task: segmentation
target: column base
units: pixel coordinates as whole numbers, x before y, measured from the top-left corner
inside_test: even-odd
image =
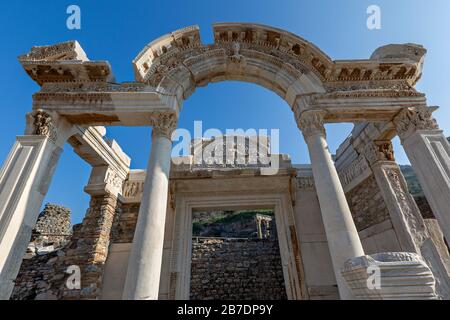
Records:
[[[350,259],[346,263],[342,271],[342,275],[346,281],[356,299],[363,300],[433,300],[438,299],[435,289],[435,279],[430,269],[419,255],[414,253],[396,252],[388,252],[362,256]]]

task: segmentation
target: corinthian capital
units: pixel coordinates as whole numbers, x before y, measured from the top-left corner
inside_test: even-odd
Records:
[[[322,111],[305,111],[299,115],[297,119],[297,123],[299,128],[302,132],[305,138],[309,137],[316,134],[320,134],[325,136],[325,130],[323,122],[324,112]]]
[[[371,166],[372,165],[379,161],[395,161],[393,147],[391,141],[371,141],[363,148],[363,152],[365,157]]]
[[[396,127],[397,132],[401,139],[405,139],[406,138],[413,133],[418,130],[431,130],[439,128],[436,121],[432,116],[432,113],[439,107],[416,107],[412,108],[408,108],[401,111],[394,119],[394,123]]]
[[[152,120],[153,130],[153,134],[157,136],[162,136],[166,137],[169,139],[171,139],[172,132],[176,129],[177,125],[177,117],[175,114],[171,113],[162,113],[153,118]]]
[[[32,114],[33,120],[34,131],[33,134],[38,135],[44,136],[55,142],[57,139],[57,131],[52,118],[50,115],[42,110],[37,110]]]

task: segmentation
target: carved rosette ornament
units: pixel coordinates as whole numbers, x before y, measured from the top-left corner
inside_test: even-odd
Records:
[[[391,141],[372,141],[365,146],[363,150],[364,155],[370,165],[372,165],[379,161],[395,161],[393,147]]]
[[[416,107],[414,108],[408,108],[400,112],[394,119],[394,123],[396,127],[397,132],[401,139],[405,139],[418,130],[428,130],[439,129],[438,125],[436,121],[432,116],[432,113],[439,107]]]
[[[56,128],[55,127],[52,120],[51,116],[47,113],[41,110],[37,110],[33,115],[34,121],[33,120],[34,130],[34,134],[44,136],[50,139],[51,141],[56,142],[57,138]]]
[[[155,117],[152,121],[153,131],[153,135],[159,136],[163,136],[171,140],[171,136],[174,130],[176,129],[177,125],[177,120],[178,120],[176,115],[172,113],[162,113]]]
[[[305,138],[306,139],[314,135],[319,134],[325,136],[326,134],[323,121],[324,113],[323,111],[308,111],[301,113],[297,119],[297,123],[299,128],[302,132]]]

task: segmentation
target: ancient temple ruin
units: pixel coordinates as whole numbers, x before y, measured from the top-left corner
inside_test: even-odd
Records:
[[[41,88],[34,95],[25,133],[19,136],[0,172],[0,298],[9,299],[33,230],[64,144],[69,143],[78,155],[93,167],[86,190],[91,200],[82,224],[74,230],[70,242],[51,262],[52,274],[41,297],[59,299],[189,299],[193,210],[274,209],[286,298],[294,299],[450,299],[450,258],[444,239],[450,240],[450,145],[432,115],[436,108],[428,105],[425,95],[413,88],[421,76],[426,50],[417,44],[392,44],[377,48],[369,59],[334,61],[313,44],[289,32],[262,25],[239,23],[221,23],[213,25],[214,43],[202,44],[198,27],[193,26],[164,35],[145,46],[134,61],[135,82],[116,83],[108,61],[90,61],[77,41],[33,48],[18,58],[26,72]],[[311,164],[294,167],[288,155],[277,155],[280,170],[269,175],[259,166],[197,166],[189,155],[181,161],[171,161],[171,137],[184,101],[200,86],[229,79],[256,83],[278,94],[290,107],[308,146]],[[153,126],[151,155],[148,167],[141,170],[131,169],[125,147],[105,138],[106,126]],[[423,219],[395,160],[391,139],[399,137],[436,219]],[[352,133],[338,148],[334,161],[327,147],[324,123],[354,122]],[[81,268],[81,288],[66,287],[67,268],[73,264]],[[381,269],[381,288],[368,288],[365,283],[370,265]]]

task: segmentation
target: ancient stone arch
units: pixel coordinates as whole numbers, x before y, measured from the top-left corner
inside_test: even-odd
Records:
[[[147,45],[134,60],[135,82],[117,83],[108,61],[90,61],[77,41],[33,48],[19,59],[26,72],[41,88],[33,97],[33,110],[28,114],[25,136],[19,136],[0,174],[0,297],[8,298],[40,206],[46,193],[63,144],[68,141],[77,153],[94,167],[86,191],[92,196],[91,207],[83,223],[86,230],[93,226],[95,232],[86,232],[87,238],[95,244],[90,248],[88,261],[96,261],[97,273],[90,275],[90,297],[97,297],[103,273],[102,266],[108,258],[108,245],[117,204],[138,200],[140,204],[123,292],[123,299],[154,299],[158,297],[160,283],[177,276],[177,272],[161,277],[166,229],[169,214],[179,204],[188,207],[192,201],[202,206],[209,199],[176,199],[176,183],[169,183],[171,164],[171,134],[176,127],[183,101],[198,87],[216,81],[237,80],[256,83],[276,93],[289,104],[310,151],[311,167],[305,171],[286,166],[282,185],[285,192],[267,200],[292,212],[296,200],[291,191],[317,193],[320,209],[320,225],[323,230],[331,268],[342,298],[374,298],[370,293],[356,291],[355,277],[368,260],[374,263],[416,261],[418,266],[403,272],[426,271],[432,279],[439,277],[439,296],[448,296],[448,276],[442,263],[442,255],[431,240],[431,232],[426,228],[394,160],[390,140],[398,134],[416,172],[445,237],[450,239],[450,146],[432,116],[435,107],[428,107],[425,95],[414,88],[421,75],[426,49],[416,44],[394,44],[377,48],[368,60],[333,60],[311,43],[286,31],[262,25],[243,23],[221,23],[213,25],[214,44],[202,44],[197,26],[185,28],[163,36]],[[363,259],[364,251],[345,193],[355,189],[368,178],[378,186],[398,238],[395,251],[407,251],[413,254],[378,255]],[[146,175],[129,169],[130,159],[114,141],[105,141],[103,126],[153,126],[152,149]],[[339,148],[335,165],[327,147],[324,124],[332,122],[355,122],[353,133]],[[288,248],[302,247],[302,240],[296,238],[304,224],[295,219],[295,214],[287,216],[282,233],[286,235]],[[412,282],[423,289],[417,297],[426,298],[435,297],[434,286],[415,277]],[[301,278],[301,259],[292,256],[288,273]],[[411,297],[412,293],[406,288],[396,297]],[[316,289],[307,288],[308,294],[292,294],[292,299],[306,296]],[[375,297],[388,297],[382,290]],[[295,187],[290,185],[294,177]]]

